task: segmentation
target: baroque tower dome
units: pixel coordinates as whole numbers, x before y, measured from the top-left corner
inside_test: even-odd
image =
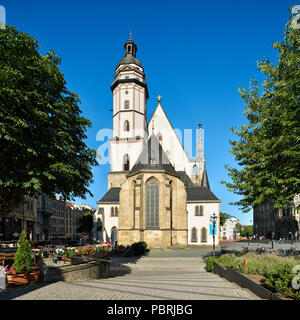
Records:
[[[120,65],[125,64],[135,64],[142,68],[143,68],[143,66],[141,62],[136,58],[137,46],[133,40],[131,39],[129,40],[127,40],[124,46],[125,52],[125,57],[121,59],[116,68],[117,69]]]

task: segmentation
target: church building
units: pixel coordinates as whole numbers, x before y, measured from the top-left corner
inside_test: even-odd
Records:
[[[98,208],[95,217],[96,232],[94,234],[97,240],[109,241],[113,242],[117,241],[119,245],[129,245],[135,242],[145,241],[150,248],[185,247],[195,245],[211,246],[213,242],[213,226],[211,217],[214,213],[217,217],[215,227],[215,245],[219,244],[219,229],[220,201],[213,193],[210,188],[203,152],[203,131],[201,122],[199,126],[199,135],[196,158],[190,160],[164,110],[159,95],[157,107],[147,123],[147,101],[149,97],[143,65],[136,57],[137,47],[134,41],[130,38],[124,45],[125,55],[118,64],[115,70],[114,79],[111,88],[113,95],[113,137],[110,141],[110,172],[108,176],[108,191],[97,203]]]

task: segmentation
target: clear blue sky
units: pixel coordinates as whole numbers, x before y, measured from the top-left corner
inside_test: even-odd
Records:
[[[110,87],[116,65],[124,55],[123,45],[128,38],[130,29],[138,48],[137,57],[143,64],[146,74],[149,92],[148,109],[148,120],[156,106],[157,101],[155,97],[160,93],[163,97],[162,104],[174,128],[185,129],[196,129],[198,123],[202,120],[205,131],[205,151],[209,178],[212,191],[222,200],[221,211],[231,214],[240,219],[242,224],[248,224],[252,217],[252,213],[244,214],[229,203],[239,198],[228,191],[219,181],[229,179],[224,164],[235,165],[234,158],[228,151],[230,149],[229,140],[235,138],[230,129],[233,125],[238,127],[246,121],[242,114],[244,103],[238,92],[239,87],[249,88],[249,80],[255,78],[261,82],[263,78],[256,66],[257,61],[268,57],[276,63],[277,52],[272,47],[272,42],[281,41],[283,28],[288,18],[288,7],[299,2],[284,0],[228,1],[224,0],[208,1],[194,0],[176,1],[142,1],[50,0],[0,0],[0,4],[6,7],[7,24],[12,25],[38,39],[43,54],[52,49],[62,58],[61,68],[67,82],[67,87],[80,95],[82,102],[81,108],[84,116],[92,120],[93,126],[88,132],[87,145],[97,150],[101,143],[95,139],[99,129],[113,127],[110,109],[112,105],[112,95]],[[90,187],[94,197],[89,197],[84,202],[77,198],[77,203],[86,203],[96,207],[96,203],[107,191],[107,175],[110,165],[94,167],[94,184]]]

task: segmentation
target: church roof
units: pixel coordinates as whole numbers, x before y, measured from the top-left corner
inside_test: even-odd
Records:
[[[128,54],[128,55],[122,58],[118,64],[116,68],[117,69],[120,65],[125,64],[135,64],[143,68],[143,65],[142,64],[137,58],[130,54]]]
[[[187,202],[198,202],[196,201],[203,202],[207,202],[205,201],[214,202],[221,202],[208,188],[200,186],[186,186],[187,198]]]
[[[127,177],[131,176],[139,172],[145,171],[152,172],[158,172],[156,171],[167,173],[178,177],[179,176],[170,162],[167,156],[163,150],[155,135],[153,133],[145,145],[142,152],[134,165],[128,174]]]
[[[183,182],[185,186],[193,186],[193,183],[190,178],[185,171],[176,171],[176,172],[178,175],[180,180]]]
[[[99,203],[103,204],[108,203],[119,203],[119,195],[121,188],[119,187],[115,187],[110,189],[109,189],[107,193],[102,197],[103,198],[96,203]]]

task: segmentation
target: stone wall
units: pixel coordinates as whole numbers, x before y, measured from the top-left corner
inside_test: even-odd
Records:
[[[121,185],[126,179],[126,174],[125,172],[121,172],[113,173],[115,172],[110,172],[108,175],[108,191],[110,188],[117,187],[121,187]]]
[[[109,277],[110,269],[110,260],[96,260],[76,265],[61,265],[55,266],[53,265],[49,266],[49,265],[45,267],[43,280],[46,282],[59,281],[71,282],[84,281],[91,279],[101,279]]]

